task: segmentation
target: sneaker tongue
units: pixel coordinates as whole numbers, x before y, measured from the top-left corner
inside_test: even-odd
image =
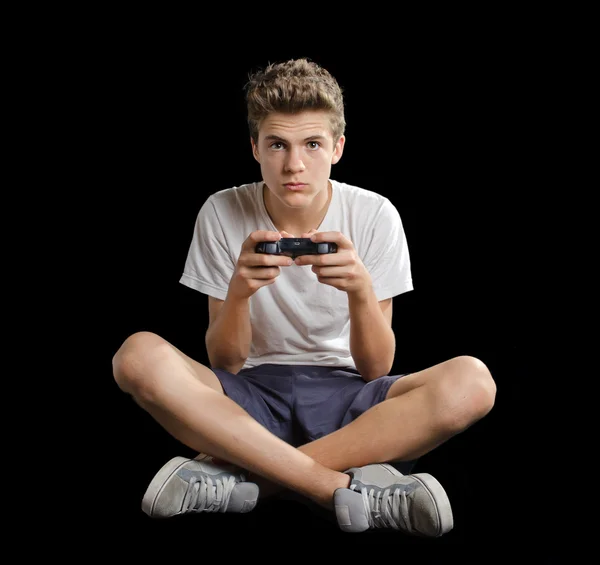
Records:
[[[251,511],[256,505],[259,491],[258,487],[255,483],[245,482],[240,482],[235,484],[232,490],[227,508],[227,512],[234,512],[243,513]]]

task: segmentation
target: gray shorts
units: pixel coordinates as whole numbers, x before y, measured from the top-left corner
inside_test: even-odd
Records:
[[[391,385],[404,375],[383,376],[367,383],[354,368],[296,365],[263,364],[259,366],[240,370],[237,375],[218,369],[212,369],[220,381],[226,394],[261,424],[275,435],[296,447],[317,439],[337,430],[355,419],[368,409],[384,400]]]

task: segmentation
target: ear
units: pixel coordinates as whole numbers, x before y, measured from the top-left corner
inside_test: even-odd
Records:
[[[251,136],[250,140],[251,142],[252,152],[254,157],[259,163],[260,161],[259,154],[257,145],[255,143],[253,138]]]
[[[332,164],[336,164],[340,160],[342,156],[345,143],[345,136],[341,135],[339,139],[335,145],[332,157]]]

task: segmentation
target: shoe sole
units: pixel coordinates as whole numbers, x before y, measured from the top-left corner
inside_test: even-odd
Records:
[[[433,500],[440,526],[440,532],[435,536],[438,537],[450,531],[453,527],[453,515],[450,503],[446,492],[438,480],[428,473],[417,473],[410,476],[422,484]]]
[[[149,485],[142,500],[142,510],[149,516],[154,517],[154,508],[157,500],[162,493],[167,482],[182,466],[190,461],[189,459],[178,456],[167,462],[158,472]]]

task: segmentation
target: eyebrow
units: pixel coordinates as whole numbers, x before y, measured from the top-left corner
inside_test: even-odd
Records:
[[[264,140],[267,141],[279,141],[287,143],[289,142],[285,139],[279,136],[272,134],[270,135],[265,136]],[[318,134],[317,135],[313,135],[308,137],[303,140],[305,142],[315,140],[323,140],[327,139],[323,136]]]

